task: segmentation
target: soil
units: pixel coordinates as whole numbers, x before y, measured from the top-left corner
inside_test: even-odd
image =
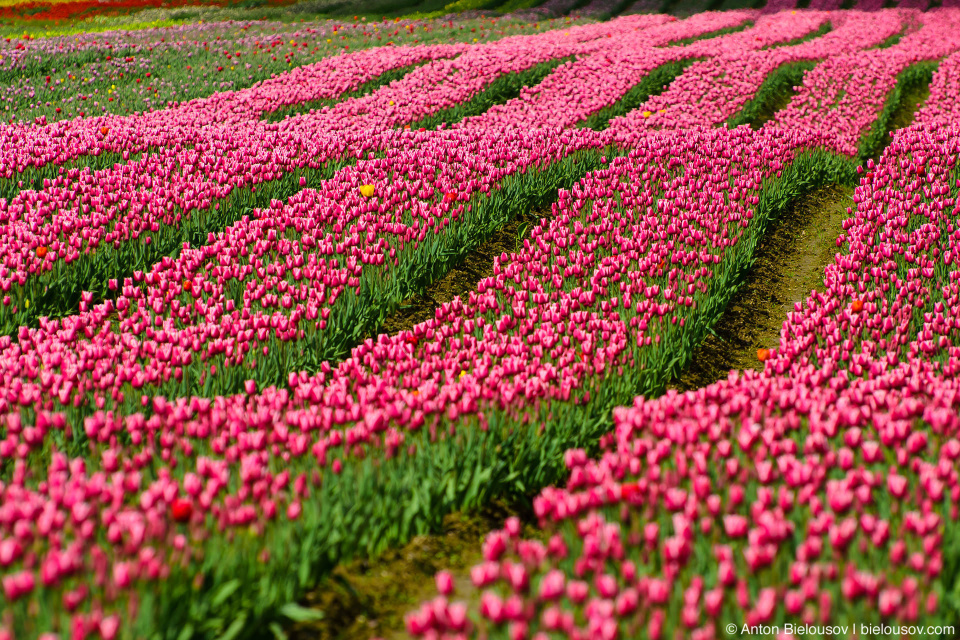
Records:
[[[469,568],[481,561],[481,543],[488,532],[502,528],[506,518],[517,515],[524,524],[522,533],[525,538],[542,538],[542,532],[530,524],[534,520],[528,504],[522,512],[515,506],[493,504],[474,514],[451,514],[444,519],[443,530],[435,535],[418,536],[401,548],[390,550],[372,560],[357,560],[341,565],[301,602],[302,606],[323,612],[324,618],[318,621],[294,625],[285,630],[290,640],[367,640],[373,637],[388,638],[405,638],[404,615],[438,594],[435,584],[435,574],[442,569],[452,572],[455,590],[451,600],[466,601],[474,608],[479,600],[479,592],[469,579]]]
[[[813,289],[823,291],[823,273],[825,265],[832,261],[848,205],[852,206],[853,189],[837,185],[830,185],[814,191],[801,198],[774,223],[759,244],[755,261],[718,324],[693,352],[690,365],[669,387],[681,391],[694,390],[726,378],[731,369],[744,370],[758,368],[757,349],[777,347],[782,324],[795,303],[805,300]]]
[[[387,318],[377,333],[394,334],[403,330],[410,330],[414,325],[433,318],[437,309],[441,304],[452,301],[456,296],[465,296],[476,289],[476,285],[484,278],[492,276],[494,260],[502,253],[515,253],[541,216],[532,213],[518,219],[510,221],[493,234],[488,241],[470,253],[441,279],[434,282],[424,291],[402,302],[397,311]]]

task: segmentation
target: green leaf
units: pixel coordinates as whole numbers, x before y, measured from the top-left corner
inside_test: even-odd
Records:
[[[279,624],[275,622],[271,622],[268,627],[276,640],[289,640],[287,635]]]
[[[189,640],[193,637],[194,631],[193,624],[187,623],[183,628],[177,637],[177,640]]]
[[[234,579],[222,585],[211,600],[211,604],[214,608],[218,607],[222,604],[239,588],[241,583],[239,579]]]
[[[280,614],[295,622],[303,623],[319,621],[325,617],[323,612],[315,609],[304,607],[294,602],[290,602],[280,608]]]
[[[219,640],[232,640],[240,634],[244,627],[247,615],[243,613],[233,622],[224,634],[220,636]]]

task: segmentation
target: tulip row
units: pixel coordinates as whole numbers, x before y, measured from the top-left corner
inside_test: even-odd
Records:
[[[749,100],[755,97],[755,104],[763,99],[764,83],[786,65],[825,59],[843,53],[865,49],[876,45],[891,34],[899,31],[905,16],[894,10],[871,14],[852,12],[831,16],[833,29],[825,34],[795,46],[784,46],[769,50],[749,52],[735,50],[694,64],[672,84],[668,90],[612,124],[613,131],[622,136],[647,129],[679,128],[705,124],[720,124],[750,110]],[[827,13],[810,13],[811,19],[818,15],[819,21],[827,20]]]
[[[755,25],[754,20],[747,20],[741,24],[733,26],[720,28],[710,33],[711,37],[717,37],[731,33],[735,33],[749,28]],[[671,43],[672,46],[682,46],[690,44],[702,38],[693,37],[688,38],[681,38]],[[694,14],[698,16],[703,14]]]
[[[621,99],[612,105],[602,108],[580,122],[578,126],[585,127],[598,131],[608,128],[611,120],[625,115],[637,109],[654,96],[659,95],[697,59],[691,58],[659,65],[643,78],[641,82],[635,85],[625,93]]]
[[[592,114],[616,104],[640,78],[647,77],[661,66],[700,57],[714,56],[726,51],[739,51],[742,55],[749,51],[784,42],[810,32],[823,21],[823,16],[811,15],[798,20],[796,16],[782,14],[758,19],[752,28],[712,39],[700,40],[683,47],[650,48],[665,45],[665,28],[649,29],[646,38],[639,38],[630,46],[620,46],[602,55],[597,54],[563,67],[542,82],[537,88],[501,106],[492,108],[485,115],[465,120],[461,126],[477,129],[514,127],[519,128],[534,128],[549,122],[551,126],[572,127]],[[722,14],[698,14],[701,20],[711,20],[718,27],[722,18],[737,23],[755,15],[745,11]],[[585,84],[593,88],[592,92],[584,92],[574,87]]]
[[[929,95],[920,109],[916,113],[915,122],[930,125],[936,122],[955,122],[960,112],[960,103],[953,98],[958,95],[957,88],[960,84],[960,51],[945,58],[940,64],[929,85]]]
[[[274,122],[282,120],[288,117],[323,108],[332,106],[336,101],[365,95],[402,78],[418,66],[425,62],[422,62],[389,70],[368,81],[364,82],[354,89],[340,94],[335,97],[323,97],[304,100],[302,95],[297,95],[294,103],[286,106],[282,106],[263,113],[266,120]],[[308,87],[317,87],[318,83],[306,82],[300,89],[304,90]],[[287,81],[293,78],[282,78]]]
[[[355,553],[370,553],[424,530],[450,509],[475,505],[498,493],[520,491],[557,480],[562,469],[552,462],[564,447],[586,445],[605,430],[609,408],[638,392],[655,393],[682,363],[732,291],[732,281],[749,260],[766,221],[806,187],[843,178],[848,165],[822,155],[801,154],[785,165],[802,141],[776,135],[759,137],[745,129],[651,139],[562,194],[553,218],[540,224],[519,254],[496,261],[494,276],[481,281],[475,294],[441,307],[435,319],[399,335],[366,341],[335,369],[312,375],[290,373],[284,390],[269,389],[258,395],[252,380],[246,394],[217,399],[144,397],[142,412],[98,412],[78,424],[42,400],[48,390],[9,383],[31,407],[9,414],[20,419],[0,445],[15,464],[3,501],[11,510],[1,526],[10,551],[6,574],[15,630],[32,633],[49,624],[114,634],[118,625],[136,635],[156,622],[213,635],[239,623],[265,622],[330,564]],[[37,369],[42,386],[71,368],[46,341],[17,361]],[[83,441],[84,458],[48,460],[45,450],[77,451]],[[30,504],[51,511],[40,529],[19,514],[34,513]],[[42,590],[34,583],[36,562],[44,567]],[[47,617],[27,615],[34,605]],[[91,565],[76,558],[102,558]]]
[[[820,64],[804,77],[804,84],[788,105],[764,126],[772,129],[831,131],[835,137],[831,149],[844,155],[864,157],[877,148],[877,138],[887,134],[877,126],[874,134],[867,134],[885,107],[894,107],[894,102],[888,98],[895,89],[899,76],[906,82],[922,81],[930,71],[923,66],[912,71],[908,69],[921,63],[937,60],[953,53],[960,47],[960,13],[951,10],[918,14],[922,28],[906,35],[895,46],[852,54],[834,56]]]
[[[519,95],[526,90],[536,91],[544,79],[559,66],[573,60],[573,57],[554,59],[517,72],[509,72],[499,76],[490,84],[470,100],[441,110],[414,122],[407,126],[417,129],[433,129],[457,124],[466,118],[486,113],[494,106],[503,104]]]
[[[205,167],[203,157],[228,153],[233,143],[217,140],[209,151],[201,140],[211,137],[212,127],[196,130],[192,149],[161,149],[130,165],[85,175],[68,187],[72,175],[55,178],[49,188],[38,194],[26,193],[5,206],[19,221],[7,232],[14,244],[6,260],[8,270],[6,289],[12,289],[1,310],[9,330],[45,315],[61,315],[76,306],[82,289],[94,293],[97,299],[107,296],[108,284],[175,252],[185,240],[202,237],[237,219],[258,202],[264,204],[271,198],[286,198],[300,177],[312,181],[329,175],[329,169],[343,163],[343,142],[360,150],[345,155],[351,156],[382,147],[382,141],[360,133],[355,143],[341,137],[312,135],[304,142],[305,129],[325,127],[325,122],[333,119],[330,110],[285,121],[278,130],[265,129],[261,123],[250,124],[258,129],[243,139],[234,127],[229,131],[232,140],[274,138],[271,149],[257,145],[265,166],[280,165],[262,175],[251,174],[247,165],[229,166],[236,187],[253,184],[249,191],[224,190],[221,166]],[[145,207],[132,207],[129,201],[111,204],[109,193],[116,193],[118,185],[129,192],[151,187],[153,175],[167,175],[173,181],[187,180],[187,197],[177,188],[168,196],[162,191],[143,194]],[[279,83],[264,84],[244,99],[212,101],[219,122],[230,121],[226,111],[260,114],[260,105]],[[664,27],[662,34],[651,36],[654,43],[668,41],[677,35],[707,31],[716,25],[716,20],[692,20],[689,25]],[[453,49],[434,48],[439,50],[399,52],[382,64],[400,64],[418,56],[444,56]],[[239,205],[227,203],[221,216],[209,210],[212,199],[229,192]],[[108,205],[94,217],[86,217],[87,202],[106,199]],[[407,78],[388,87],[387,95],[409,90]],[[209,113],[212,107],[187,105],[195,120],[203,121],[197,114]],[[310,144],[299,156],[290,159],[285,148]],[[475,81],[470,75],[461,82],[446,82],[443,87],[472,86]],[[305,158],[326,159],[330,159],[317,170],[305,164]],[[572,35],[586,39],[598,33],[584,28]],[[111,134],[120,141],[134,139],[124,130]],[[491,96],[483,93],[475,103],[482,106]],[[524,58],[515,56],[513,64],[524,63]],[[35,221],[38,216],[46,221],[39,227]],[[92,253],[102,242],[109,246]],[[463,55],[456,62],[469,64]],[[263,183],[255,198],[257,183]],[[207,178],[198,185],[195,178]],[[737,15],[723,21],[739,20]]]
[[[844,224],[844,250],[826,270],[823,295],[814,296],[787,317],[779,349],[772,356],[768,369],[781,374],[814,362],[845,369],[854,376],[872,375],[878,367],[924,362],[941,368],[944,376],[953,376],[957,361],[955,323],[955,278],[952,266],[958,251],[954,228],[960,173],[957,163],[960,145],[955,130],[937,122],[914,127],[896,137],[878,165],[868,162],[859,190],[853,195],[858,209]]]
[[[877,165],[869,160],[839,242],[844,249],[826,269],[823,293],[815,292],[785,320],[779,349],[764,354],[765,371],[736,375],[702,390],[636,402],[613,412],[617,430],[601,438],[601,454],[591,460],[582,449],[566,452],[570,476],[565,488],[547,488],[534,501],[534,512],[548,531],[549,543],[520,539],[516,520],[486,537],[483,562],[470,572],[475,587],[485,590],[474,607],[451,601],[452,585],[444,573],[437,578],[441,594],[407,617],[408,631],[417,636],[464,637],[482,629],[489,637],[546,638],[548,633],[573,638],[737,636],[746,628],[767,624],[787,636],[872,634],[877,625],[917,625],[933,635],[954,633],[959,611],[954,600],[960,551],[951,541],[958,535],[960,429],[957,374],[960,302],[952,264],[959,248],[954,223],[960,186],[960,129],[933,114],[949,113],[948,95],[935,94],[919,124],[899,134]],[[934,87],[950,87],[958,78],[955,62],[937,73]]]
[[[445,21],[389,21],[343,24],[332,21],[298,27],[274,22],[229,22],[54,37],[0,40],[0,82],[10,83],[0,87],[0,112],[25,124],[40,116],[52,121],[82,116],[126,115],[207,96],[216,92],[240,90],[278,73],[336,55],[383,45],[412,45],[488,42],[526,32],[525,24],[503,19],[495,26],[481,20]],[[532,30],[561,26],[545,21]]]
[[[329,134],[338,120],[328,110],[289,119],[277,125],[254,120],[230,126],[223,114],[228,109],[259,115],[265,97],[277,93],[280,81],[263,85],[251,96],[238,96],[234,102],[216,99],[174,110],[192,122],[205,122],[205,116],[216,114],[221,123],[199,127],[181,126],[185,139],[146,155],[140,161],[93,173],[58,176],[41,193],[24,192],[1,207],[14,222],[6,230],[7,252],[0,284],[10,294],[0,312],[8,328],[52,312],[61,313],[75,303],[81,287],[98,294],[104,293],[108,282],[148,266],[187,239],[193,225],[204,233],[221,228],[207,224],[215,199],[222,199],[242,186],[250,188],[235,195],[241,206],[231,206],[221,222],[236,221],[249,205],[257,186],[272,197],[287,197],[292,193],[283,183],[294,183],[304,176],[311,181],[327,177],[329,169],[368,152],[382,150],[386,134],[371,136],[366,132]],[[537,43],[548,35],[542,34],[525,41],[503,43],[502,48],[518,64],[532,63],[529,57],[515,55],[529,45],[536,57],[545,55]],[[452,47],[386,56],[387,63],[403,64],[417,58],[450,55]],[[112,135],[125,155],[131,151],[130,141],[139,139],[126,130],[107,131],[101,137]],[[460,83],[451,78],[444,84],[467,91],[477,82],[471,73]],[[156,118],[163,139],[173,134],[165,115]],[[157,175],[168,177],[168,189],[157,189],[152,186]],[[583,26],[572,39],[593,37],[596,33]],[[163,236],[162,248],[152,247],[154,233]],[[250,169],[251,153],[259,156],[259,169]],[[93,251],[100,245],[113,245],[114,251]],[[496,68],[486,70],[486,78],[496,78]],[[398,89],[397,83],[371,95]],[[116,196],[120,191],[133,195],[118,201]],[[355,98],[340,104],[362,102],[366,98]],[[459,63],[468,64],[470,56],[460,56]],[[33,311],[26,307],[33,300]]]

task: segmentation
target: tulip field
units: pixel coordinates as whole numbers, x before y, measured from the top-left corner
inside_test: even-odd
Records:
[[[347,23],[231,23],[0,40],[0,640],[289,638],[299,625],[324,618],[303,599],[345,562],[369,560],[440,529],[445,518],[505,500],[529,506],[526,522],[514,516],[475,544],[480,563],[435,574],[436,595],[411,608],[395,633],[421,638],[579,639],[960,637],[960,87],[960,7],[842,9],[816,1],[801,9],[786,5],[696,13],[685,19],[650,11],[611,18],[386,20]],[[769,233],[809,193],[838,184],[853,194],[820,285],[782,317],[779,341],[757,351],[755,366],[693,391],[668,390],[721,320]],[[391,319],[509,226],[530,220],[483,274],[420,321],[399,325]]]

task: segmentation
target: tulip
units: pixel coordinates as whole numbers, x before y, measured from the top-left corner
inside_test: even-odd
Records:
[[[175,521],[180,523],[189,522],[193,512],[193,506],[190,500],[183,499],[176,499],[171,506],[171,514],[174,520]]]
[[[454,585],[452,575],[446,571],[440,571],[435,576],[435,580],[438,592],[443,595],[448,596],[454,592]]]

